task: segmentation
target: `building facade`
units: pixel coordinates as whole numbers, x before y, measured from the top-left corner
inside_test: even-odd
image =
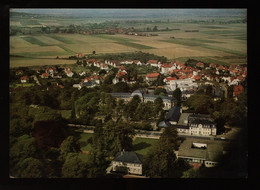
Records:
[[[140,90],[136,90],[132,93],[120,93],[122,92],[116,93],[110,93],[111,95],[117,99],[122,99],[126,102],[128,102],[134,97],[132,96],[138,95],[140,98],[142,102],[147,103],[149,101],[154,102],[156,98],[161,97],[163,101],[164,107],[163,109],[166,110],[168,110],[173,106],[174,102],[174,98],[172,97],[163,96],[147,94],[142,93]]]
[[[112,171],[117,172],[121,172],[125,173],[138,175],[142,175],[142,155],[136,153],[132,151],[122,151],[117,154],[112,162]]]

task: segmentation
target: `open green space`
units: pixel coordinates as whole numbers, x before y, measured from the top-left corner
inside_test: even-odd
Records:
[[[122,45],[128,46],[131,47],[138,49],[156,49],[153,47],[141,44],[131,42],[133,41],[137,41],[139,40],[135,40],[119,37],[118,37],[110,35],[95,35],[95,37],[97,37],[111,40],[115,41],[115,43]]]
[[[142,155],[146,155],[148,152],[153,146],[153,145],[157,143],[158,139],[142,138],[138,137],[134,140],[133,145],[133,151]]]
[[[89,151],[91,150],[91,146],[90,143],[87,142],[89,138],[90,138],[94,135],[90,133],[82,133],[81,132],[80,137],[79,141],[80,145],[82,151]]]
[[[21,37],[22,39],[32,44],[34,44],[42,46],[46,46],[49,45],[45,43],[32,36],[24,36],[26,37]]]
[[[74,44],[81,43],[81,41],[74,39],[69,38],[66,34],[66,36],[64,35],[54,35],[52,34],[47,36],[49,37],[64,43],[67,44]]]

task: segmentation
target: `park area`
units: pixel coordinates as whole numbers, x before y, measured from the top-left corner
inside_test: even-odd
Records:
[[[146,155],[148,152],[158,140],[157,139],[153,139],[136,137],[133,141],[133,151],[142,155]],[[82,151],[79,156],[83,160],[87,160],[89,156],[89,151],[91,150],[91,146],[90,143],[86,142],[94,135],[90,133],[82,133],[81,132],[79,141],[81,150]]]

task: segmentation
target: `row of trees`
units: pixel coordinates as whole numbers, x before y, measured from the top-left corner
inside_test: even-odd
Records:
[[[89,60],[90,59],[94,59],[109,60],[107,59],[114,60],[119,60],[119,61],[131,59],[129,60],[138,60],[142,62],[142,63],[146,63],[148,60],[152,59],[156,59],[161,62],[167,62],[167,58],[163,56],[158,56],[154,54],[142,52],[143,51],[137,51],[137,52],[114,54],[104,54],[88,55]]]

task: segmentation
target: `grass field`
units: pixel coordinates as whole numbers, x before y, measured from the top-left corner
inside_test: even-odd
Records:
[[[81,144],[81,150],[84,151],[89,151],[91,150],[91,146],[88,142],[87,144],[87,140],[93,136],[93,134],[89,133],[82,133],[81,132],[80,137],[79,143]]]
[[[134,140],[133,145],[133,150],[137,153],[141,154],[142,155],[146,155],[148,152],[158,140],[156,139],[142,138],[138,137]]]
[[[247,37],[246,24],[225,24],[227,25],[210,24],[168,23],[155,23],[150,25],[158,24],[158,29],[167,27],[172,28],[178,28],[181,30],[163,31],[153,32],[159,36],[138,36],[118,34],[114,35],[103,35],[61,34],[47,34],[37,35],[15,36],[10,36],[10,55],[16,55],[30,57],[30,59],[10,59],[10,67],[38,65],[46,65],[47,60],[38,58],[45,58],[66,57],[74,55],[79,52],[86,54],[90,54],[94,51],[99,54],[106,53],[115,53],[141,51],[155,54],[160,56],[164,56],[171,60],[174,59],[181,60],[192,57],[200,57],[205,60],[210,60],[214,63],[225,64],[233,64],[246,63],[247,49]],[[33,22],[27,21],[21,24],[34,24],[41,23],[41,21]],[[48,60],[53,62],[47,64],[61,64],[61,61],[55,60]],[[185,32],[185,30],[199,30],[199,32]],[[13,24],[19,25],[19,23],[15,22]],[[143,28],[147,27],[144,24]],[[139,22],[140,28],[142,27]]]

